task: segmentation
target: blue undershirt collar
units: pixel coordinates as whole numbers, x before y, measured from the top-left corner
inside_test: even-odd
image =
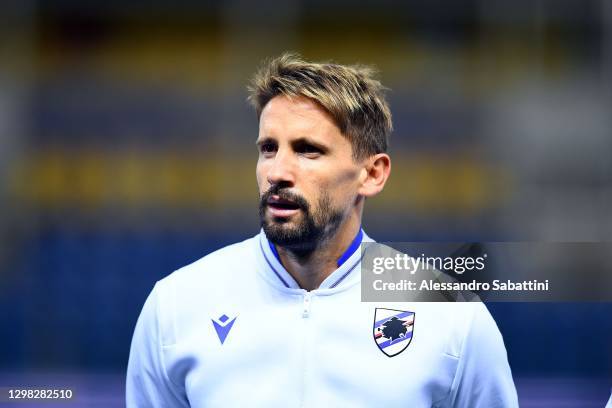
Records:
[[[337,267],[339,267],[351,257],[356,251],[359,247],[362,242],[363,236],[363,230],[360,228],[356,236],[347,249],[340,257],[337,261]],[[274,255],[278,261],[282,264],[280,257],[273,243],[269,241],[268,242],[271,250]]]

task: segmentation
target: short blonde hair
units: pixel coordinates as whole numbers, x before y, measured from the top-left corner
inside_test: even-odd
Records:
[[[321,105],[334,119],[341,132],[352,144],[354,157],[358,159],[387,151],[388,137],[392,130],[392,122],[391,113],[384,94],[385,89],[375,77],[373,69],[367,66],[353,65],[349,66],[330,63],[315,63],[306,61],[297,54],[285,53],[279,57],[266,61],[252,79],[249,88],[249,101],[259,116],[268,102],[278,95],[307,97]]]

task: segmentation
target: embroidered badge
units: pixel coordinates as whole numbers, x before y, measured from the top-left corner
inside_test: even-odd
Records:
[[[415,313],[413,312],[382,308],[376,308],[375,311],[373,333],[376,344],[381,351],[389,357],[396,356],[406,349],[411,342],[413,335],[414,319]]]
[[[211,319],[212,322],[221,344],[223,344],[227,337],[237,317],[231,319],[224,314],[217,319]]]

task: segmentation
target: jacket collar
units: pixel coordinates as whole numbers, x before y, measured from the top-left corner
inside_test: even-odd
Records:
[[[371,242],[372,240],[361,228],[357,235],[345,252],[338,260],[338,268],[327,277],[315,291],[332,290],[338,288],[343,288],[348,287],[360,282],[360,270],[359,266],[362,256],[360,248],[362,242]],[[281,288],[303,292],[295,280],[283,266],[281,263],[275,248],[268,240],[262,228],[258,237],[258,252],[267,276],[272,284]]]

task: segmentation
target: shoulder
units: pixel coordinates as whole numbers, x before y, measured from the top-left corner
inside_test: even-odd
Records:
[[[157,282],[149,298],[151,304],[149,316],[154,317],[161,336],[161,344],[166,345],[174,344],[202,315],[207,313],[213,305],[224,304],[226,297],[243,295],[251,284],[254,274],[255,252],[258,236],[221,248],[186,266],[179,269]]]
[[[460,359],[469,351],[468,343],[479,342],[481,332],[493,332],[494,336],[498,333],[496,325],[485,305],[480,302],[415,302],[410,309],[415,312],[415,326],[417,331],[420,327],[427,326],[426,335],[428,344],[439,344],[447,355]]]
[[[467,302],[451,303],[454,307],[453,319],[455,323],[456,336],[453,346],[453,354],[458,357],[465,358],[466,354],[470,353],[474,346],[479,344],[483,345],[490,342],[497,343],[503,347],[503,341],[496,324],[493,318],[484,303],[478,301],[476,302]]]
[[[236,274],[241,273],[245,265],[252,265],[255,258],[255,251],[259,238],[255,236],[238,243],[227,246],[217,250],[203,257],[198,260],[175,271],[158,282],[157,286],[162,290],[167,290],[168,287],[173,287],[175,290],[183,288],[190,288],[194,289],[204,286],[216,286],[226,281],[231,281],[236,278]]]

